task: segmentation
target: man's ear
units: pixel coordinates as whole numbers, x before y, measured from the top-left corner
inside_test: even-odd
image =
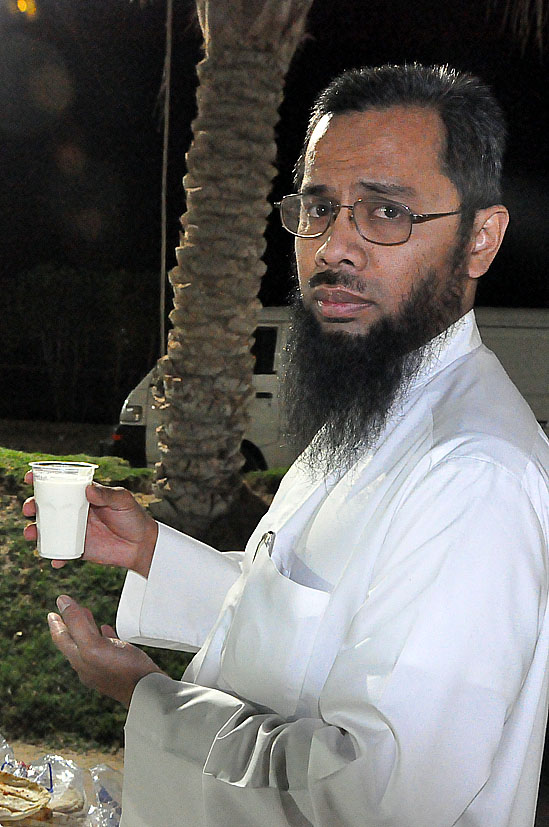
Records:
[[[495,205],[490,207],[477,211],[475,218],[471,237],[469,263],[469,277],[474,279],[480,277],[487,271],[499,249],[509,221],[509,212],[503,205]]]

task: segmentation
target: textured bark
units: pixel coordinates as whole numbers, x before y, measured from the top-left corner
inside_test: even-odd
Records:
[[[159,518],[197,537],[204,537],[211,522],[227,512],[241,485],[239,470],[243,462],[239,448],[247,422],[246,409],[252,393],[253,361],[249,351],[260,305],[256,298],[265,268],[263,263],[265,220],[270,211],[267,199],[276,170],[274,132],[288,64],[301,37],[310,0],[234,0],[228,10],[226,0],[196,0],[205,42],[205,57],[198,67],[198,115],[193,124],[193,141],[187,156],[187,174],[184,179],[188,210],[182,218],[183,234],[177,253],[178,266],[169,274],[175,296],[166,356],[160,362],[161,378],[156,399],[164,421],[158,433],[162,459],[157,468],[155,491],[160,500],[154,511]]]

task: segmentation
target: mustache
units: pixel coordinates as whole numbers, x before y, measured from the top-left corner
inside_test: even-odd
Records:
[[[341,286],[358,293],[364,293],[363,285],[360,281],[344,271],[338,271],[330,269],[325,270],[314,274],[308,281],[308,286],[311,290],[315,287],[323,285],[330,286]]]

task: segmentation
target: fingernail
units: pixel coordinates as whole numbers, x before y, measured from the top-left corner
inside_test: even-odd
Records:
[[[56,603],[59,610],[62,614],[68,607],[75,602],[67,595],[62,595],[57,598]]]

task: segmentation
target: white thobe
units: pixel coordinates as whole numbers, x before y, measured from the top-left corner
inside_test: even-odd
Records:
[[[481,344],[472,311],[440,338],[437,354],[426,362],[374,448],[341,477],[312,481],[298,461],[293,465],[243,553],[221,553],[163,526],[148,579],[129,573],[119,607],[118,632],[124,639],[198,652],[181,681],[153,673],[140,681],[133,695],[126,726],[123,827],[281,827],[312,824],[318,827],[532,827],[546,722],[549,627],[547,613],[549,513],[549,444],[533,415],[493,354]]]

